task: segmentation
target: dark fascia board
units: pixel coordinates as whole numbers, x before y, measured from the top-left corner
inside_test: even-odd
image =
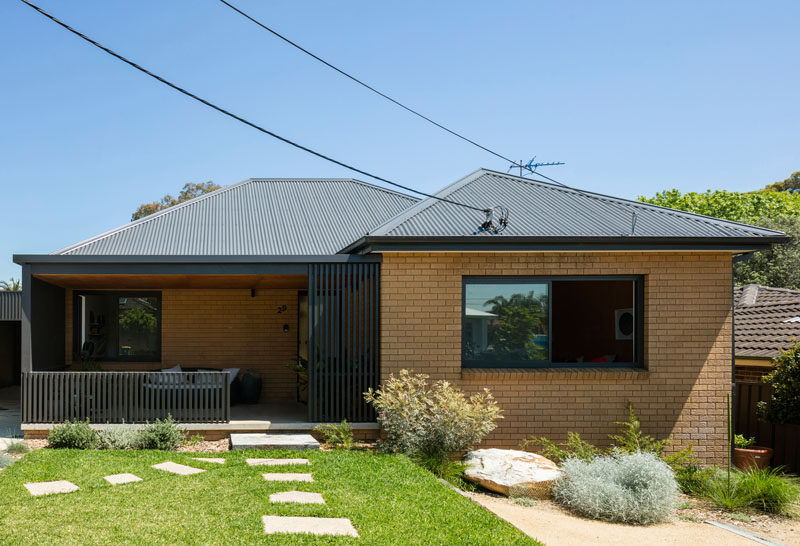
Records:
[[[340,255],[291,256],[137,256],[133,255],[115,256],[81,255],[14,255],[14,262],[29,267],[32,274],[113,275],[135,274],[144,275],[169,274],[198,275],[307,274],[309,263],[374,263],[382,261],[380,256]]]
[[[718,238],[696,237],[527,237],[485,235],[487,236],[413,237],[391,236],[366,236],[345,247],[340,253],[351,253],[366,254],[370,252],[393,251],[593,251],[693,250],[743,252],[750,252],[769,249],[771,244],[788,242],[787,236],[743,237],[724,237]]]

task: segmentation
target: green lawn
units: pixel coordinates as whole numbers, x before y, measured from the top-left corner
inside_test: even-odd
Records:
[[[307,452],[311,467],[251,467],[245,464],[245,457],[297,457],[297,451],[250,451],[208,455],[228,458],[224,465],[191,461],[192,454],[150,451],[105,451],[37,450],[0,473],[0,541],[3,545],[41,543],[119,543],[248,544],[253,543],[286,544],[538,544],[513,527],[464,498],[404,457],[363,452]],[[350,518],[361,537],[314,537],[307,535],[263,535],[262,515],[300,515]],[[321,492],[327,505],[281,505],[269,503],[269,493],[294,489]],[[51,481],[64,479],[76,483],[81,491],[33,498],[21,484],[32,481]],[[269,483],[260,476],[266,472],[310,472],[314,475],[315,483]],[[179,477],[149,467],[167,460],[207,469],[205,473]],[[134,473],[145,480],[140,482],[116,486],[109,485],[102,476],[126,472]]]

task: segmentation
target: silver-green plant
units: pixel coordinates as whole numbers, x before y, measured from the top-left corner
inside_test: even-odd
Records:
[[[673,473],[669,466],[653,453],[643,452],[625,453],[620,452],[610,455],[600,455],[589,461],[571,458],[562,463],[561,468],[565,476],[554,484],[553,493],[555,500],[564,506],[578,513],[591,518],[631,524],[649,525],[666,520],[670,515],[676,501],[678,489]]]
[[[118,450],[122,450],[133,449],[136,439],[136,431],[134,427],[129,425],[117,425],[110,426],[97,432],[97,449]]]

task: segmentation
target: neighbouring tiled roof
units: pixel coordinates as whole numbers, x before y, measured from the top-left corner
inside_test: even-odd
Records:
[[[353,179],[248,179],[164,210],[58,251],[53,254],[82,255],[330,255],[418,201],[413,197]]]
[[[752,284],[734,288],[735,310],[735,352],[737,357],[752,357],[771,358],[779,355],[779,350],[789,346],[795,337],[800,339],[800,291],[780,288],[774,288]]]

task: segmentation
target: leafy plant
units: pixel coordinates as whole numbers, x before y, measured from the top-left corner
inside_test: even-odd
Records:
[[[0,291],[8,291],[17,292],[22,290],[21,281],[12,277],[9,281],[0,280]]]
[[[109,426],[97,432],[97,445],[98,449],[133,449],[135,445],[137,431],[131,426]]]
[[[571,431],[567,433],[567,441],[562,444],[558,444],[545,437],[531,437],[524,440],[520,443],[520,448],[524,450],[531,447],[541,446],[540,454],[557,463],[559,463],[569,458],[576,458],[582,460],[590,460],[601,453],[601,450],[589,442],[582,439],[578,433]]]
[[[522,506],[529,507],[535,506],[537,504],[536,500],[526,497],[515,497],[511,499],[515,504]]]
[[[96,447],[97,443],[97,433],[90,426],[88,418],[86,421],[77,421],[72,422],[68,420],[61,424],[54,426],[48,437],[49,444],[51,448],[82,449],[91,449]]]
[[[6,446],[6,453],[11,454],[20,455],[28,453],[30,449],[26,444],[20,441],[14,441]]]
[[[158,419],[152,423],[147,423],[145,427],[137,431],[134,441],[134,445],[136,449],[151,449],[169,451],[177,449],[185,440],[185,434],[179,427],[177,422],[169,414],[166,419],[162,420]]]
[[[465,490],[476,490],[476,485],[464,479],[464,473],[469,466],[459,460],[454,460],[447,457],[441,457],[437,455],[430,455],[418,454],[411,457],[412,461],[429,471],[439,478],[443,479],[460,489]]]
[[[653,453],[643,452],[630,453],[619,452],[611,455],[600,455],[589,461],[571,458],[560,464],[565,476],[554,483],[553,492],[555,500],[566,507],[590,518],[633,524],[651,524],[663,521],[669,517],[676,502],[678,488],[671,469]]]
[[[737,510],[747,508],[756,509],[766,513],[789,514],[793,505],[800,497],[800,490],[797,479],[784,475],[780,469],[772,468],[761,469],[757,468],[752,468],[745,472],[732,470],[729,478],[726,472],[718,469],[710,474],[705,483],[703,496],[719,507],[728,510]]]
[[[202,435],[198,434],[194,434],[186,441],[187,445],[196,445],[200,443],[205,441],[205,437]]]
[[[740,513],[725,513],[727,514],[723,514],[730,519],[738,521],[747,522],[749,522],[748,523],[752,521],[751,517],[746,514]]]
[[[9,456],[5,454],[0,454],[0,469],[6,468],[7,467],[14,463],[14,459]]]
[[[657,440],[651,436],[642,432],[640,422],[636,416],[633,406],[629,406],[629,417],[628,421],[618,421],[614,423],[622,427],[620,434],[608,436],[614,443],[614,447],[619,450],[626,453],[645,452],[649,452],[661,457],[665,447],[671,444],[671,439]]]
[[[789,348],[781,352],[780,356],[773,359],[775,366],[771,372],[763,377],[762,381],[772,387],[772,394],[768,403],[763,401],[759,402],[757,408],[759,417],[772,423],[800,424],[800,340],[795,339]]]
[[[121,329],[131,332],[142,333],[151,333],[156,330],[158,323],[156,316],[152,313],[140,307],[134,307],[124,311],[119,317],[119,325]]]
[[[353,448],[354,442],[354,437],[352,428],[350,424],[344,419],[340,424],[329,423],[317,425],[314,429],[314,431],[321,433],[326,444],[348,450]]]
[[[434,468],[444,468],[450,455],[468,450],[496,427],[495,422],[500,416],[501,411],[488,390],[469,397],[446,381],[436,381],[430,386],[427,381],[428,376],[423,374],[412,375],[406,370],[401,370],[399,376],[391,375],[378,390],[371,389],[365,393],[365,400],[375,407],[379,420],[388,437],[379,446],[384,451],[404,453],[412,457],[435,460]]]
[[[745,449],[751,447],[755,442],[755,437],[746,437],[741,434],[736,434],[734,437],[734,445],[736,448]]]

